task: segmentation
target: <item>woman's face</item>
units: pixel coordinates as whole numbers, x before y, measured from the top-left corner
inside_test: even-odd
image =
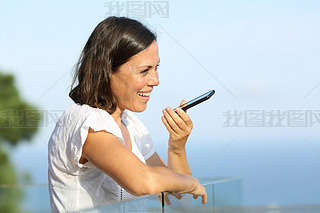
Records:
[[[153,41],[149,47],[135,55],[127,62],[119,67],[118,71],[111,76],[111,87],[117,100],[119,110],[123,110],[127,109],[134,112],[141,112],[145,110],[154,86],[158,86],[159,82],[157,68],[159,61],[158,47],[156,41]]]

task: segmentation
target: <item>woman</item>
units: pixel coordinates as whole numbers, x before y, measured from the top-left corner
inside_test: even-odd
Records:
[[[57,123],[49,142],[49,187],[52,212],[75,211],[100,205],[129,199],[137,196],[167,192],[176,194],[185,193],[190,193],[196,198],[201,195],[203,204],[206,203],[207,196],[204,188],[192,175],[186,158],[185,145],[192,128],[192,122],[187,114],[178,108],[176,114],[169,106],[163,112],[162,121],[170,133],[168,153],[168,166],[156,153],[149,134],[143,124],[129,111],[140,112],[145,110],[153,88],[159,85],[157,69],[160,61],[155,35],[139,22],[127,18],[109,17],[98,25],[91,35],[84,48],[76,68],[76,74],[71,91],[69,95],[76,102],[67,109]]]

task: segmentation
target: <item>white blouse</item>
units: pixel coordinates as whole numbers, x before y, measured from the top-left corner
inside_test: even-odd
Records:
[[[111,178],[107,175],[98,169],[90,162],[80,165],[79,161],[82,154],[82,148],[88,135],[89,127],[96,131],[104,130],[114,135],[119,138],[120,142],[125,144],[119,127],[110,114],[103,110],[86,105],[72,104],[64,113],[58,121],[49,141],[48,148],[48,171],[50,202],[52,212],[64,212],[77,211],[128,199],[134,198],[134,196],[128,193]],[[132,142],[132,152],[143,162],[154,154],[155,149],[148,131],[139,119],[135,115],[128,111],[124,111],[122,118],[122,122],[127,126]]]

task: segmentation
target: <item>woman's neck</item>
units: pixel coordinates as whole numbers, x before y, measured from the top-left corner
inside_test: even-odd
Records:
[[[121,122],[121,120],[124,110],[122,110],[117,107],[117,108],[113,114],[111,114],[111,115],[115,121],[118,125],[120,128]]]

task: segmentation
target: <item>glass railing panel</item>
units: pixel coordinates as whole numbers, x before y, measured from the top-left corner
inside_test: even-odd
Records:
[[[128,201],[81,211],[82,212],[154,212],[199,212],[232,213],[240,213],[245,212],[256,213],[309,213],[320,212],[320,202],[313,205],[300,205],[298,200],[295,205],[281,206],[275,204],[271,205],[251,206],[243,206],[242,179],[238,178],[209,178],[207,179],[200,179],[200,182],[204,184],[208,195],[208,201],[206,205],[201,205],[201,198],[193,199],[191,195],[185,194],[182,200],[179,200],[170,195],[169,198],[171,202],[171,205],[164,205],[163,209],[160,201],[156,195],[146,196],[141,197]],[[44,213],[51,212],[48,188],[47,184],[39,184],[35,185],[0,186],[0,212],[11,213],[11,212],[30,213]]]
[[[178,199],[171,195],[168,197],[171,203],[169,206],[165,204],[162,208],[162,202],[161,195],[157,195],[145,196],[134,199],[129,201],[118,203],[112,205],[102,206],[96,208],[83,211],[81,212],[203,212],[212,211],[214,206],[240,206],[242,199],[242,191],[241,180],[238,178],[218,178],[214,179],[205,179],[201,180],[205,187],[208,197],[208,202],[204,205],[201,204],[201,198],[193,199],[192,195],[188,194],[183,194],[183,199]]]
[[[214,201],[213,206],[217,207],[230,206],[242,206],[243,204],[243,194],[242,183],[242,179],[238,178],[223,178],[225,179],[213,181],[211,184],[213,188],[213,199]]]

